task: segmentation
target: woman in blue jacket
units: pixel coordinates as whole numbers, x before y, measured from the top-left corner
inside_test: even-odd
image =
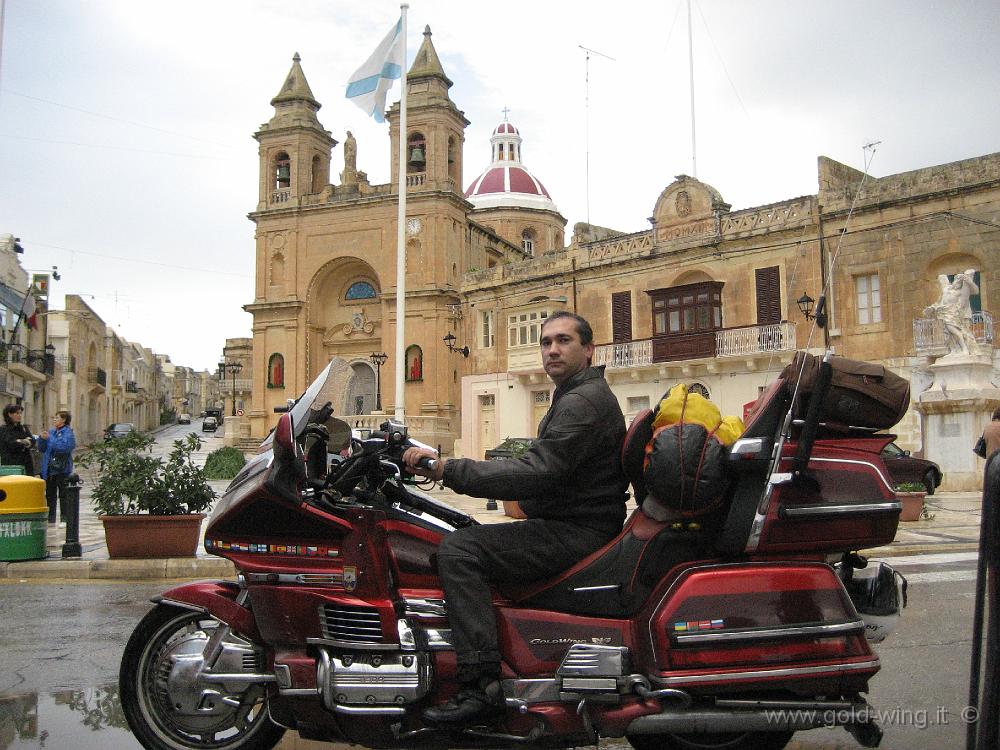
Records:
[[[46,497],[48,505],[48,522],[53,525],[56,521],[56,499],[58,494],[59,519],[61,523],[66,521],[67,478],[73,472],[72,453],[76,445],[74,433],[70,426],[71,416],[69,411],[59,410],[54,418],[54,425],[49,431],[45,451],[42,457],[41,477],[46,480]]]

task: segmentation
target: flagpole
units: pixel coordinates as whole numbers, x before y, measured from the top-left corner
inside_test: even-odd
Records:
[[[398,158],[398,195],[397,238],[396,321],[395,372],[395,405],[394,416],[397,421],[404,421],[405,383],[405,292],[406,270],[405,226],[406,218],[406,175],[407,111],[407,63],[406,52],[407,16],[408,4],[402,3],[401,7],[403,55],[402,63]]]

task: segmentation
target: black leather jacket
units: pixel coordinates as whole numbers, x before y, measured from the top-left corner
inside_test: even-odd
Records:
[[[518,500],[527,517],[568,521],[611,534],[618,533],[624,520],[627,482],[621,467],[620,453],[626,430],[623,414],[603,375],[603,367],[587,367],[556,388],[550,409],[539,426],[538,438],[520,458],[497,461],[455,459],[445,462],[444,484],[462,494],[506,500]]]

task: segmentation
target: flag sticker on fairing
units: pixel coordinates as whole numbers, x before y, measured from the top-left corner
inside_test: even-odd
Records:
[[[715,619],[711,620],[694,621],[680,622],[675,622],[673,628],[673,632],[686,632],[722,629],[725,627],[723,619]]]

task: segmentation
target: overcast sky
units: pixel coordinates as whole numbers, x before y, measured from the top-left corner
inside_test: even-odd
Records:
[[[40,271],[57,264],[63,279],[53,285],[53,306],[60,307],[63,293],[78,293],[121,334],[190,367],[214,369],[226,337],[250,336],[251,317],[240,308],[253,299],[254,227],[245,216],[257,203],[258,157],[253,132],[274,114],[271,106],[297,51],[313,93],[323,105],[318,118],[340,143],[349,129],[358,139],[358,165],[375,184],[389,180],[388,125],[377,125],[343,97],[347,78],[367,57],[399,16],[399,3],[385,0],[198,0],[6,0],[0,81],[0,230],[21,237],[26,268]],[[820,154],[863,169],[863,144],[881,140],[870,169],[875,177],[1000,151],[1000,3],[995,0],[692,0],[698,177],[718,189],[735,211],[816,192],[816,159]],[[693,174],[686,0],[591,2],[412,0],[407,44],[411,61],[427,23],[446,72],[454,82],[450,97],[472,123],[466,133],[464,182],[467,187],[489,161],[489,135],[509,106],[509,119],[522,130],[524,163],[545,184],[569,226],[587,220],[624,231],[646,230],[658,194],[679,174]],[[339,175],[344,160],[338,144],[331,171]]]

